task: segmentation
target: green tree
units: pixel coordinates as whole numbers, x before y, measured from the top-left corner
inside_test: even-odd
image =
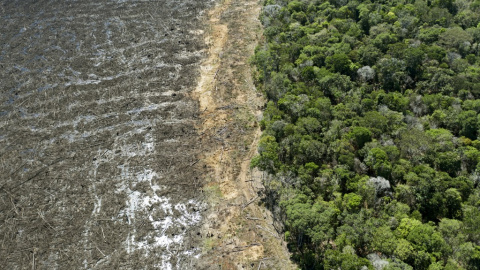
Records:
[[[468,110],[470,111],[463,111],[458,115],[458,119],[460,123],[461,128],[459,134],[471,139],[476,139],[477,137],[477,129],[478,131],[477,119],[478,113],[472,110]]]
[[[406,64],[404,60],[393,58],[381,58],[378,62],[375,69],[378,75],[378,78],[384,89],[389,90],[399,90],[405,88],[409,83],[407,76],[406,68]]]
[[[463,213],[464,231],[470,241],[477,243],[477,244],[480,243],[480,211],[477,206],[467,205],[466,204],[463,208]]]
[[[298,0],[292,1],[267,0],[261,18],[264,28],[265,42],[256,49],[253,62],[256,66],[256,84],[269,98],[260,126],[263,132],[258,155],[251,163],[272,174],[265,180],[268,205],[278,218],[284,221],[285,236],[293,258],[302,269],[358,269],[373,266],[388,269],[477,269],[480,264],[480,194],[478,190],[480,170],[480,101],[480,0],[352,1],[339,0],[323,1]]]
[[[384,226],[377,228],[374,233],[374,237],[372,242],[372,246],[375,250],[380,252],[386,255],[392,255],[394,252],[397,246],[397,240],[394,235],[390,228],[387,226]]]
[[[446,216],[450,218],[461,219],[463,215],[462,210],[462,200],[460,192],[459,192],[454,188],[450,188],[445,191],[445,199]]]
[[[418,77],[422,76],[423,69],[422,71],[423,66],[422,65],[426,55],[425,53],[422,49],[418,48],[409,48],[405,50],[405,56],[404,58],[406,62],[406,70],[409,76],[414,79]]]
[[[332,72],[336,72],[340,73],[344,75],[350,75],[352,71],[351,67],[352,63],[347,55],[343,53],[333,55],[327,57],[325,63],[326,63],[326,67],[329,68]]]
[[[414,248],[410,242],[402,238],[398,240],[396,248],[394,252],[394,255],[399,259],[410,264],[414,261],[415,253],[415,252]]]
[[[362,127],[353,127],[348,136],[353,142],[357,149],[362,149],[365,144],[366,143],[371,141],[372,139],[372,133],[369,129]]]
[[[367,270],[368,269],[374,269],[370,263],[367,259],[358,257],[357,255],[351,252],[347,251],[341,253],[336,250],[328,250],[325,255],[324,264],[324,269],[332,269],[353,270],[364,269],[365,266]]]
[[[461,245],[459,249],[456,253],[455,256],[458,262],[458,264],[462,265],[464,268],[462,269],[472,270],[476,270],[480,264],[480,246],[474,244],[470,242],[466,242]]]
[[[445,242],[440,233],[435,230],[435,227],[429,224],[419,224],[413,227],[409,233],[406,239],[411,243],[412,243],[416,250],[423,251],[432,255],[436,258],[441,258],[443,254],[446,250],[447,246]],[[428,267],[429,264],[425,265]]]
[[[355,211],[359,210],[362,202],[362,197],[358,195],[355,193],[347,193],[349,194],[345,194],[343,199],[344,203],[344,207],[349,211]]]
[[[439,43],[448,48],[457,49],[461,49],[462,47],[461,46],[466,42],[471,43],[473,40],[472,36],[467,32],[466,31],[459,27],[454,27],[456,28],[451,28],[447,29],[444,33],[440,34],[439,39]]]
[[[367,157],[365,158],[365,162],[369,167],[375,171],[376,175],[384,177],[389,178],[391,171],[391,164],[388,160],[388,157],[386,153],[382,149],[378,148],[372,148],[368,153]]]
[[[430,138],[422,131],[418,129],[414,128],[410,129],[401,130],[398,137],[397,144],[400,150],[401,156],[413,162],[413,163],[417,163],[423,160],[423,158],[430,149],[432,142]]]
[[[459,170],[461,165],[461,161],[460,156],[458,153],[450,151],[442,153],[438,153],[436,158],[435,161],[436,167],[437,165],[439,169],[448,173],[452,176],[455,176],[456,174]]]
[[[377,111],[370,111],[366,113],[365,113],[364,117],[359,120],[360,125],[364,127],[368,127],[372,132],[375,136],[379,136],[385,132],[387,132],[386,131],[388,127],[388,119]]]
[[[320,251],[328,247],[330,241],[334,235],[334,225],[338,212],[331,203],[320,201],[312,204],[305,195],[298,195],[290,200],[283,202],[282,205],[285,209],[287,219],[285,224],[288,231],[290,245],[296,247],[294,248],[300,252],[296,254],[300,259],[305,268],[314,268],[319,265],[320,258],[315,256],[309,252],[310,248]]]
[[[461,244],[465,242],[467,237],[462,232],[463,223],[459,220],[453,219],[443,218],[439,224],[438,229],[447,244],[450,249],[450,252],[454,253],[458,251]]]
[[[365,66],[371,66],[375,65],[380,58],[382,54],[382,52],[377,48],[371,44],[369,44],[359,48],[358,51],[360,63]]]
[[[472,172],[475,171],[477,165],[480,161],[480,151],[474,147],[468,146],[463,149],[462,154],[462,161],[465,165],[467,169],[468,172]]]
[[[428,43],[432,43],[438,40],[439,36],[446,31],[446,29],[437,25],[435,25],[432,27],[420,28],[418,36],[421,41]]]
[[[278,158],[278,144],[273,136],[264,136],[259,140],[259,145],[258,152],[259,150],[259,155],[253,158],[251,164],[254,167],[258,167],[263,170],[273,174],[278,170],[280,166],[280,162]]]

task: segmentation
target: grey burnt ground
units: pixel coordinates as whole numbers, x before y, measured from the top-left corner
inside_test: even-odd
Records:
[[[3,269],[97,269],[194,268],[200,251],[199,224],[205,207],[201,193],[203,163],[198,161],[198,104],[188,96],[197,83],[198,64],[205,54],[202,17],[210,4],[205,1],[192,0],[172,1],[45,1],[0,1],[0,261]]]

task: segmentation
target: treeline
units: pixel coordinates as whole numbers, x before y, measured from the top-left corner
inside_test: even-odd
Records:
[[[323,0],[266,0],[261,17],[266,41],[257,48],[253,61],[257,68],[256,82],[269,98],[261,125],[263,133],[259,146],[259,154],[251,163],[273,176],[266,183],[269,206],[280,211],[285,230],[285,236],[294,259],[303,269],[480,269],[480,116],[480,0],[434,0],[430,1],[398,0],[371,1]]]

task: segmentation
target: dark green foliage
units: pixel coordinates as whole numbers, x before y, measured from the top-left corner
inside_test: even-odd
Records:
[[[280,218],[285,226],[285,236],[294,260],[304,269],[371,269],[382,260],[389,264],[384,269],[480,269],[480,116],[480,0],[417,0],[413,1],[269,0],[261,16],[266,41],[257,48],[252,62],[257,66],[256,82],[269,98],[261,125],[263,136],[259,144],[259,154],[252,161],[252,165],[270,173],[275,181],[266,184],[267,194],[276,194],[271,200],[281,212]]]
[[[350,133],[349,134],[349,138],[351,138],[357,148],[357,149],[361,149],[366,143],[371,141],[372,139],[372,133],[368,128],[362,127],[353,127]]]
[[[326,67],[330,69],[333,72],[337,72],[345,75],[349,75],[352,72],[351,67],[352,63],[347,55],[343,53],[339,53],[332,56],[328,56],[326,59],[325,64],[326,62]]]

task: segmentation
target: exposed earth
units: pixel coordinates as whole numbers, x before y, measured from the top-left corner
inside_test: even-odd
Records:
[[[259,130],[256,123],[261,116],[262,98],[253,85],[248,60],[261,34],[258,16],[260,3],[256,0],[219,2],[190,0],[172,1],[41,1],[0,1],[0,256],[4,269],[292,269],[284,243],[272,224],[271,214],[259,205],[262,173],[249,171],[249,160],[255,153]]]
[[[267,176],[256,170],[249,170],[250,160],[254,156],[261,133],[257,123],[261,118],[262,108],[265,102],[262,95],[255,88],[249,59],[262,36],[259,18],[261,0],[227,0],[210,11],[208,15],[209,27],[207,34],[206,43],[209,48],[209,57],[203,61],[200,80],[194,95],[199,99],[203,122],[200,128],[206,136],[202,137],[202,145],[214,145],[202,156],[209,168],[205,178],[205,189],[209,205],[206,217],[203,222],[204,252],[201,268],[216,269],[298,269],[289,259],[289,254],[280,233],[276,231],[270,211],[259,205],[262,198],[262,178]]]

